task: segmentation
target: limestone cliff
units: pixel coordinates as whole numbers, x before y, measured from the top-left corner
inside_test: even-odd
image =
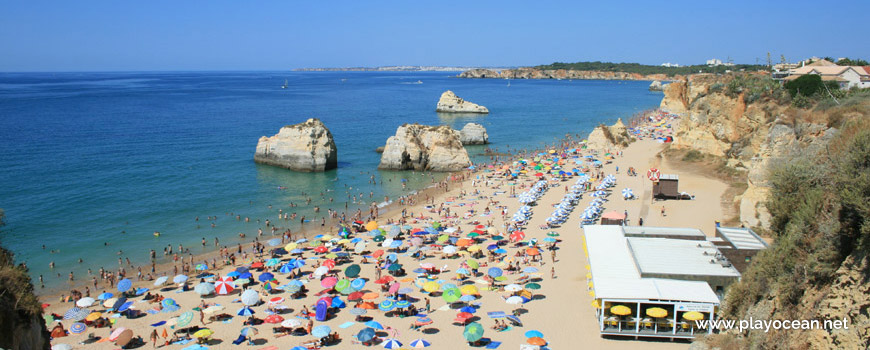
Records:
[[[607,126],[603,124],[596,127],[589,135],[586,143],[589,148],[600,150],[607,150],[626,147],[633,140],[628,133],[627,128],[620,118],[611,126]]]
[[[397,128],[396,134],[387,140],[378,169],[399,170],[457,171],[470,167],[471,162],[467,152],[461,142],[460,132],[452,129],[448,126],[428,126],[416,124],[405,124]]]
[[[460,135],[461,141],[463,145],[479,145],[488,143],[488,136],[487,131],[483,125],[476,123],[467,123],[460,131]]]
[[[0,246],[0,349],[22,349],[31,350],[50,349],[49,334],[42,316],[43,311],[40,303],[33,291],[33,285],[25,267],[21,265],[15,265],[14,256],[11,252]],[[4,211],[0,208],[0,228],[4,225]]]
[[[660,81],[658,80],[654,80],[650,85],[648,89],[651,91],[663,91],[663,88],[668,85],[666,84],[662,85],[664,84]]]
[[[489,113],[487,108],[468,101],[466,101],[459,97],[454,93],[451,90],[443,92],[436,106],[436,112],[447,113],[479,113],[484,114]]]
[[[320,120],[313,118],[302,123],[283,127],[280,129],[279,133],[271,137],[261,137],[258,142],[254,158],[255,162],[286,168],[292,170],[306,172],[319,172],[329,170],[337,167],[337,150],[331,133]]]
[[[671,78],[664,74],[654,74],[646,75],[634,73],[601,71],[592,71],[570,70],[561,69],[549,70],[527,67],[502,70],[480,69],[473,69],[460,73],[457,77],[464,78],[529,79],[552,79],[585,80],[666,80]]]

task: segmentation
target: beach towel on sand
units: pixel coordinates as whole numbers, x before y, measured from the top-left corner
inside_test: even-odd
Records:
[[[342,324],[338,327],[344,329],[349,327],[355,324],[355,322],[346,322]]]
[[[486,348],[489,349],[496,349],[503,343],[501,342],[495,341],[491,341],[491,342],[487,344]]]

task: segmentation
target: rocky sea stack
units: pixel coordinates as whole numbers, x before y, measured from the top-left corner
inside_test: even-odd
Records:
[[[589,135],[587,139],[587,145],[591,148],[602,150],[613,148],[618,148],[627,147],[632,140],[631,136],[628,133],[627,128],[621,120],[621,117],[613,126],[607,126],[602,124],[596,127]]]
[[[452,91],[448,90],[441,95],[436,107],[436,112],[449,113],[480,113],[485,114],[489,113],[487,108],[468,101],[466,101],[454,94]]]
[[[331,133],[320,120],[313,118],[301,123],[282,127],[277,135],[270,137],[263,136],[259,139],[254,157],[255,162],[289,169],[302,172],[320,172],[337,168],[337,150]]]
[[[480,124],[476,123],[467,123],[460,131],[460,138],[463,145],[475,145],[488,144],[488,135],[485,127]]]
[[[460,132],[452,129],[448,126],[430,126],[415,124],[405,124],[397,128],[395,136],[388,137],[378,169],[397,170],[420,170],[444,172],[461,170],[471,165],[471,161],[461,141]]]

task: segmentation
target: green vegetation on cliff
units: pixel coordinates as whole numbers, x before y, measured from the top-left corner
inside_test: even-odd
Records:
[[[596,61],[594,62],[585,62],[567,63],[557,62],[547,65],[540,65],[533,68],[545,70],[553,70],[560,69],[584,71],[598,71],[619,72],[634,73],[647,75],[652,74],[664,74],[669,76],[693,74],[698,73],[723,73],[727,70],[736,71],[744,70],[749,71],[767,70],[766,66],[759,65],[739,64],[730,67],[722,66],[717,66],[697,65],[677,67],[669,67],[654,65],[645,65],[637,63],[617,63]]]
[[[40,348],[36,340],[27,337],[35,333],[26,331],[31,327],[41,328],[35,334],[43,334],[43,348],[48,348],[48,337],[42,319],[42,310],[40,302],[33,292],[33,286],[25,266],[15,265],[13,253],[0,246],[0,349],[35,349]],[[5,224],[5,212],[0,208],[0,228]]]

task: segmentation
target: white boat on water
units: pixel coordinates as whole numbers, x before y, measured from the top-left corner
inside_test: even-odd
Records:
[[[285,81],[283,85],[282,84],[281,88],[284,89],[288,88],[289,84],[288,86],[288,81],[286,78]]]

